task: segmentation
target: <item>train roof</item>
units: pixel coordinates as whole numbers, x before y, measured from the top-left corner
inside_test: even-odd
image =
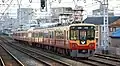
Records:
[[[66,25],[67,26],[60,25],[57,27],[58,26],[44,28],[32,28],[26,31],[18,31],[13,33],[21,33],[31,32],[35,31],[33,32],[38,32],[48,30],[52,31],[53,30],[69,30],[69,27],[72,26],[96,26],[94,24],[82,23],[76,23],[78,24],[74,24]]]
[[[27,33],[27,31],[16,31],[13,33]]]
[[[54,27],[41,28],[34,29],[34,31],[39,31],[50,30],[54,30],[58,29],[63,30],[63,29],[68,30],[70,26],[96,26],[94,24],[82,23],[76,23],[78,24],[73,24],[65,26],[59,25],[61,26],[56,27],[58,26]]]
[[[59,27],[54,27],[46,28],[36,29],[33,31],[37,31],[35,32],[40,31],[51,30],[51,31],[54,30],[58,29],[61,30],[66,29],[70,29],[68,27],[70,26],[57,26]]]

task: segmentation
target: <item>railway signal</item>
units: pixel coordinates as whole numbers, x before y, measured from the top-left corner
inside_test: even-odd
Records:
[[[45,0],[41,0],[41,8],[44,9],[45,5]]]

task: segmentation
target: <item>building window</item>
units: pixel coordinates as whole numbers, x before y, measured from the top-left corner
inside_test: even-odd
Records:
[[[115,32],[116,30],[116,28],[112,27],[114,28],[110,28],[109,31],[111,32]]]

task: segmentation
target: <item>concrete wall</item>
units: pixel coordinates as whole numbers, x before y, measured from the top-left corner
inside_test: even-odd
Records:
[[[110,51],[111,54],[120,55],[120,38],[111,38]]]

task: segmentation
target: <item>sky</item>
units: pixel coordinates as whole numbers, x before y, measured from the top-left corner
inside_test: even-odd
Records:
[[[75,2],[72,0],[61,0],[61,3],[57,2],[60,0],[47,0],[51,2],[51,7],[62,7],[63,6],[70,7],[74,8],[75,4],[79,5],[84,6],[86,11],[87,11],[88,14],[90,14],[93,9],[95,9],[99,8],[99,4],[97,1],[97,3],[92,0],[86,0],[86,3],[84,3],[84,0],[79,0],[79,2],[78,2],[75,0]],[[39,11],[40,7],[40,0],[32,0],[32,3],[29,2],[29,0],[22,0],[21,4],[21,8],[37,8]],[[12,3],[12,4],[6,12],[7,14],[7,12],[11,14],[10,15],[13,17],[16,17],[17,14],[16,14],[18,6],[17,4],[17,0],[13,0]],[[5,0],[5,3],[2,3],[2,1],[0,0],[0,5],[1,3],[0,7],[0,13],[2,13],[6,10],[4,9],[9,5],[5,5],[5,4],[9,4],[11,0]],[[119,2],[117,2],[114,0],[108,0],[110,1],[109,4],[109,8],[112,9],[116,7],[117,9],[116,5],[118,5],[119,4],[120,6],[120,1],[120,0],[116,0],[119,1]],[[52,2],[53,1],[55,2]]]

